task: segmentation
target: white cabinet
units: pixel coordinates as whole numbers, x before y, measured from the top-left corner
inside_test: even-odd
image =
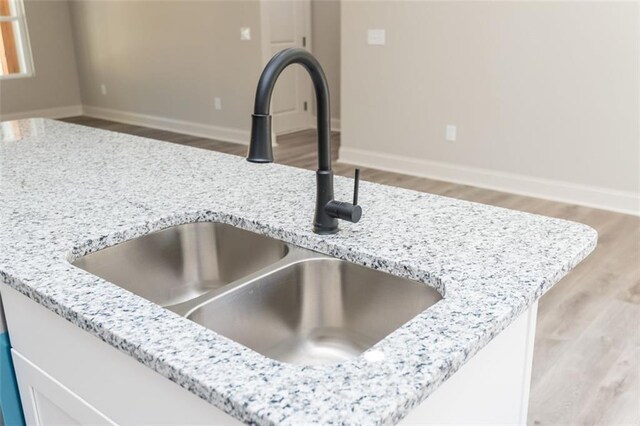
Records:
[[[5,285],[0,285],[9,331],[11,335],[15,365],[20,392],[28,425],[40,425],[44,426],[66,424],[62,419],[81,424],[157,425],[162,424],[186,425],[191,424],[240,425],[239,421],[145,366]]]
[[[86,425],[197,424],[236,425],[240,422],[152,370],[53,313],[7,286],[1,285],[1,290],[13,346],[13,354],[20,392],[28,425],[82,424]],[[401,424],[525,424],[526,420],[537,303],[492,341],[422,403],[408,414]]]
[[[528,403],[537,311],[537,302],[490,342],[421,404],[413,410],[401,421],[401,425],[429,424],[471,425],[525,425],[527,421]]]
[[[73,392],[43,371],[16,351],[12,349],[12,355],[16,372],[19,378],[19,387],[26,421],[27,425],[104,425],[112,425],[116,424]]]

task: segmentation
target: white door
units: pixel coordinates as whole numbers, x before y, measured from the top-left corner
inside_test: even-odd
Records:
[[[311,9],[309,0],[261,0],[261,6],[263,35],[263,61],[265,65],[271,58],[275,54],[281,50],[292,47],[302,47],[310,50],[310,43]],[[277,134],[283,134],[311,127],[311,102],[315,99],[312,95],[312,85],[309,77],[305,70],[299,65],[292,65],[283,71],[277,82],[272,98],[271,111],[273,118],[273,131]]]

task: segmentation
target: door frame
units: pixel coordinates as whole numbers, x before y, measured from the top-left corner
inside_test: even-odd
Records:
[[[270,46],[270,23],[264,6],[270,1],[279,1],[277,0],[260,0],[261,42],[262,68],[264,68],[272,56]],[[312,53],[312,23],[311,0],[292,0],[302,5],[302,26],[305,39],[305,49]],[[309,99],[309,104],[305,116],[305,126],[308,128],[315,128],[315,119],[313,112],[314,106],[310,104],[315,99],[312,86],[310,79],[306,86],[307,88],[306,99]],[[276,143],[276,132],[272,135],[274,143]],[[279,135],[283,135],[289,132],[284,132]]]

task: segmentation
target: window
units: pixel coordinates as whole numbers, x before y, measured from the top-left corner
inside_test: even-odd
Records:
[[[26,25],[23,0],[0,0],[0,78],[9,78],[25,76],[29,76],[33,74],[33,66]]]

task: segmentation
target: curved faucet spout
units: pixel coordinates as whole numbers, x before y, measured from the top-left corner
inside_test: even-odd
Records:
[[[254,162],[273,162],[272,152],[270,102],[276,82],[282,71],[292,64],[300,64],[305,68],[311,78],[315,91],[317,106],[318,166],[318,170],[331,170],[330,98],[328,84],[323,70],[317,59],[304,49],[298,48],[291,48],[283,50],[275,55],[266,66],[258,82],[252,119],[252,127],[251,142],[248,160]]]
[[[321,234],[331,234],[338,231],[338,219],[356,222],[360,219],[361,209],[359,205],[333,200],[333,172],[331,168],[331,138],[329,89],[325,75],[320,64],[308,51],[298,48],[290,48],[277,53],[269,62],[263,71],[258,83],[252,120],[251,138],[247,160],[256,163],[267,163],[273,161],[270,104],[273,91],[277,80],[283,70],[291,64],[300,64],[306,69],[310,76],[315,90],[317,105],[317,133],[318,167],[316,174],[317,189],[316,198],[316,207],[313,225],[314,232]]]

